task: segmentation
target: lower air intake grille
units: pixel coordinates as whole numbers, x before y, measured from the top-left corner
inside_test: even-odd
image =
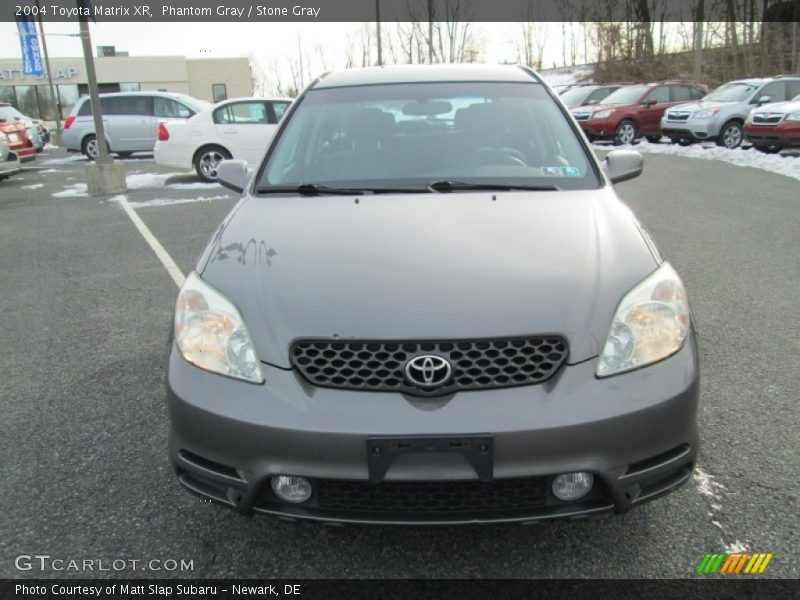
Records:
[[[557,336],[533,337],[466,341],[427,342],[377,342],[305,340],[296,343],[291,350],[291,362],[309,382],[317,386],[368,391],[392,391],[420,395],[441,395],[457,391],[499,388],[541,383],[549,379],[567,358],[568,348],[565,340]],[[425,369],[429,369],[430,381],[425,383]],[[426,364],[425,357],[432,358]]]
[[[485,481],[440,481],[418,482],[393,481],[372,485],[366,482],[345,480],[317,480],[315,487],[320,509],[354,512],[385,513],[416,513],[441,514],[513,511],[544,507],[547,501],[548,481],[546,477]]]

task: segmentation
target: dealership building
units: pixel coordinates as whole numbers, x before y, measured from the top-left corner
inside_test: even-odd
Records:
[[[251,96],[254,91],[248,58],[213,58],[193,59],[177,56],[150,56],[134,57],[116,53],[113,48],[100,47],[95,62],[100,93],[132,91],[166,91],[185,94],[212,102],[216,102],[229,98]],[[49,120],[55,120],[55,104],[52,100],[47,76],[24,76],[20,58],[0,59],[0,102],[8,102],[28,116]],[[62,118],[66,118],[79,97],[89,93],[83,58],[51,58],[50,63],[54,88],[62,107]]]

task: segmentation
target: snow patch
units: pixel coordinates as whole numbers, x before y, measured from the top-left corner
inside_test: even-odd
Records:
[[[215,196],[204,196],[193,198],[160,198],[144,201],[129,201],[129,205],[133,208],[142,208],[159,207],[202,202],[210,202],[218,200],[232,199],[227,195],[217,195]],[[112,201],[116,199],[116,197],[111,199]]]
[[[60,172],[64,172],[64,170],[60,169],[46,169],[37,171],[41,174],[55,173]]]
[[[736,540],[730,544],[725,544],[725,551],[730,554],[743,553],[750,552],[750,547],[748,543]]]
[[[52,194],[52,197],[56,198],[75,197],[87,197],[88,193],[87,184],[83,183],[79,183],[68,187],[61,191]]]
[[[184,190],[197,189],[220,188],[223,187],[217,183],[194,182],[192,183],[179,183],[171,184],[167,185],[167,188]]]
[[[128,189],[138,189],[156,187],[163,187],[168,179],[181,173],[173,172],[171,173],[153,173],[131,174],[126,177]]]
[[[751,167],[800,180],[800,157],[788,155],[762,153],[752,148],[747,150],[741,148],[730,149],[713,145],[695,144],[687,146],[681,146],[677,144],[664,144],[643,141],[639,144],[614,147],[638,151],[643,154],[656,154],[669,155],[707,160],[716,160],[743,167]],[[595,148],[602,150],[611,149],[608,145],[594,144]]]
[[[45,164],[63,164],[77,162],[82,161],[86,161],[86,158],[81,154],[66,157],[49,159],[42,162]]]
[[[20,189],[31,190],[39,189],[45,186],[44,185],[43,183],[38,183],[40,184],[35,184],[23,186],[22,185]]]
[[[590,81],[595,69],[591,66],[576,66],[572,67],[563,67],[551,69],[542,69],[537,72],[551,87],[561,85],[573,84],[585,81]]]
[[[722,500],[722,494],[726,487],[718,482],[714,476],[708,473],[698,466],[694,471],[693,478],[697,485],[699,491],[702,495],[711,500],[716,502],[712,503],[712,507],[717,506],[722,507],[717,503]]]

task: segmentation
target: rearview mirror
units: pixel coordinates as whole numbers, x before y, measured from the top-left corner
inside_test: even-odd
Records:
[[[638,152],[630,150],[616,150],[608,153],[605,160],[602,164],[604,170],[612,183],[616,183],[623,182],[637,177],[643,172],[643,160],[642,155]]]
[[[219,165],[217,169],[217,180],[223,186],[236,192],[241,193],[247,186],[251,173],[247,166],[246,160],[232,160],[223,160]]]

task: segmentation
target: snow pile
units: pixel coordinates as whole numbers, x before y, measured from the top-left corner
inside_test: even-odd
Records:
[[[637,151],[643,154],[660,154],[708,160],[716,160],[739,166],[756,168],[800,180],[800,157],[790,156],[785,156],[778,154],[766,154],[752,149],[728,149],[723,147],[695,144],[688,146],[681,146],[677,144],[663,144],[643,141],[639,144],[614,147],[617,149],[623,148]],[[595,148],[602,150],[610,150],[608,145],[594,144]]]
[[[83,183],[78,183],[73,185],[69,186],[63,190],[52,194],[52,197],[56,198],[75,197],[87,197],[88,193],[87,184]]]
[[[128,189],[138,189],[156,187],[163,187],[168,179],[181,173],[173,172],[171,173],[145,173],[128,175],[126,179]]]
[[[31,190],[39,189],[45,186],[44,185],[43,183],[38,183],[40,184],[35,184],[23,186],[22,185],[20,189]]]

